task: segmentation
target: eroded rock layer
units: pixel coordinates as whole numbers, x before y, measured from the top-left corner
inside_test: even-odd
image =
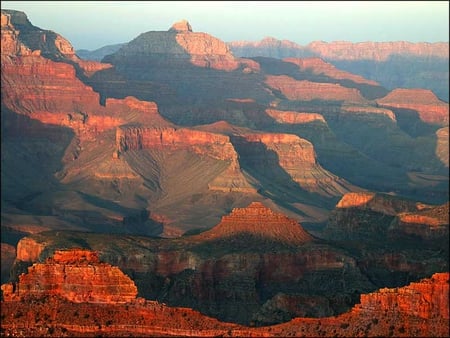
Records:
[[[20,275],[18,283],[2,284],[3,298],[10,301],[23,299],[29,296],[42,297],[53,295],[59,296],[72,302],[105,303],[126,303],[136,298],[137,289],[133,281],[118,268],[105,263],[100,263],[97,252],[85,250],[72,250],[70,251],[56,251],[53,257],[47,259],[45,263],[36,263],[28,269],[28,273]]]
[[[447,337],[449,332],[449,273],[435,273],[430,277],[401,288],[385,289],[361,296],[361,302],[350,311],[339,316],[316,319],[299,317],[283,324],[258,328],[254,328],[218,321],[186,308],[168,307],[160,303],[141,299],[131,300],[125,304],[98,304],[72,303],[60,298],[48,297],[44,303],[38,299],[28,298],[21,302],[15,301],[2,301],[2,328],[5,334],[16,335],[20,332],[28,336],[51,336],[58,337],[68,334],[75,336],[91,337],[101,335],[106,337],[129,336],[195,336],[264,337],[299,337],[310,336],[319,337],[340,336],[345,337],[362,335],[367,336],[392,336],[401,337],[422,336]],[[44,318],[52,318],[51,324]]]

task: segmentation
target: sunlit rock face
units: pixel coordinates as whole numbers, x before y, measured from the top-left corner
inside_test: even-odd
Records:
[[[285,75],[275,76],[271,75],[266,77],[266,84],[272,88],[280,91],[286,98],[290,100],[309,101],[313,100],[334,101],[342,102],[341,101],[356,103],[366,103],[367,101],[360,93],[357,89],[344,87],[338,84],[328,83],[313,82],[306,80],[297,80]]]
[[[70,301],[75,302],[110,303],[124,303],[136,299],[137,289],[133,281],[118,268],[105,263],[100,262],[97,253],[85,250],[73,250],[69,251],[56,251],[52,257],[47,259],[45,263],[36,263],[28,269],[28,273],[20,275],[17,283],[6,284],[2,286],[4,300],[19,300],[29,296],[40,297],[51,295],[57,295]]]
[[[219,70],[230,71],[237,69],[243,63],[239,59],[234,57],[225,43],[209,34],[193,31],[191,25],[186,21],[181,21],[176,23],[167,31],[150,31],[142,34],[124,46],[116,53],[112,56],[108,56],[104,61],[114,63],[125,62],[125,58],[130,57],[139,63],[145,62],[144,58],[148,58],[149,61],[171,64],[174,66],[180,65],[187,62],[194,66]]]
[[[274,177],[275,180],[280,181],[288,177],[306,191],[318,193],[324,196],[340,196],[352,190],[361,190],[321,167],[316,158],[316,154],[312,143],[293,134],[271,133],[256,133],[242,133],[232,137],[232,141],[238,151],[242,157],[242,161],[255,168],[265,175]],[[284,175],[275,173],[280,172],[281,169]]]
[[[421,89],[395,89],[386,96],[376,101],[380,106],[384,107],[402,109],[408,109],[414,112],[410,114],[418,114],[419,118],[424,122],[444,126],[449,124],[449,104],[438,99],[432,91]]]
[[[211,230],[205,232],[198,236],[203,240],[223,237],[225,238],[235,235],[247,233],[283,242],[294,243],[300,244],[312,241],[312,237],[294,220],[289,218],[282,214],[273,211],[259,202],[254,202],[245,208],[235,208],[228,216],[223,216],[221,222]]]

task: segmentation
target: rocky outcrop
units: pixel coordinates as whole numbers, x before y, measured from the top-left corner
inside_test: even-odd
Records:
[[[247,233],[278,241],[289,243],[300,244],[312,241],[312,237],[307,233],[297,221],[290,219],[281,213],[277,213],[266,207],[261,202],[254,202],[244,208],[234,208],[229,215],[223,216],[221,222],[213,228],[199,235],[199,239],[204,240],[232,237],[243,233]]]
[[[28,273],[20,275],[17,283],[2,284],[3,299],[7,301],[15,301],[32,297],[45,297],[51,295],[56,295],[76,303],[84,302],[93,303],[126,303],[136,298],[137,289],[132,280],[117,268],[105,263],[100,263],[98,253],[87,250],[70,250],[66,251],[56,251],[52,257],[47,259],[44,263],[36,263],[28,269]]]
[[[316,121],[326,123],[325,119],[321,114],[315,113],[310,113],[291,111],[283,111],[272,109],[266,109],[266,113],[273,118],[276,122],[280,123],[293,124],[304,124]]]
[[[106,337],[129,336],[194,336],[262,337],[347,336],[393,336],[400,337],[423,336],[444,337],[448,336],[449,328],[448,319],[449,289],[448,282],[449,276],[448,272],[435,274],[430,278],[424,279],[401,288],[384,289],[368,294],[362,295],[360,303],[347,313],[338,316],[321,318],[296,318],[284,324],[256,328],[218,321],[187,308],[169,307],[159,302],[137,299],[124,304],[73,303],[63,299],[49,296],[44,302],[39,299],[27,299],[21,302],[2,301],[2,325],[5,335],[16,336],[20,333],[29,336],[42,336],[59,337],[67,334],[88,336],[99,335]],[[278,303],[282,302],[282,297],[278,297]]]
[[[315,192],[327,196],[339,196],[353,189],[359,189],[322,168],[316,159],[316,155],[312,143],[293,134],[269,133],[255,133],[241,133],[232,137],[232,141],[241,157],[243,161],[256,168],[265,175],[278,178],[279,181],[283,180],[283,175],[279,174],[272,175],[281,169],[288,174],[290,179],[297,183],[304,189],[311,192]]]
[[[181,65],[187,62],[196,67],[209,68],[219,70],[230,71],[235,70],[240,67],[241,61],[233,56],[224,42],[208,34],[199,32],[193,32],[192,28],[186,20],[175,23],[167,32],[150,31],[142,34],[124,46],[113,55],[109,56],[104,59],[105,62],[111,62],[115,64],[117,60],[123,60],[129,57],[133,58],[137,63],[144,62],[144,58],[149,62],[154,62],[160,64],[170,63],[172,66]]]
[[[288,100],[309,101],[313,100],[346,102],[359,103],[367,103],[367,99],[363,98],[358,90],[354,88],[348,88],[338,84],[328,83],[313,82],[306,80],[295,80],[295,79],[285,75],[281,75],[279,76],[267,76],[265,83],[270,87],[281,92]]]
[[[331,213],[324,232],[325,237],[335,240],[349,240],[376,241],[382,238],[386,239],[390,225],[397,215],[404,212],[414,212],[427,207],[426,205],[384,194],[379,194],[371,192],[346,193],[336,206],[335,210]]]
[[[339,68],[354,74],[358,74],[367,79],[375,80],[385,87],[390,89],[399,88],[425,88],[431,90],[442,99],[448,102],[449,84],[449,42],[439,42],[433,43],[421,42],[415,43],[402,41],[390,42],[361,42],[355,43],[344,41],[327,42],[317,41],[305,46],[298,45],[290,41],[266,38],[260,41],[254,42],[239,41],[227,43],[231,50],[236,56],[245,57],[269,57],[281,59],[290,58],[318,57],[327,61]]]
[[[449,104],[438,99],[435,94],[429,90],[417,89],[395,89],[386,96],[378,100],[377,103],[382,107],[402,109],[407,109],[415,111],[423,122],[441,125],[444,126],[449,124]]]
[[[413,236],[421,239],[425,241],[441,241],[448,238],[449,234],[449,203],[439,206],[431,207],[414,212],[404,213],[400,213],[391,225],[389,229],[389,235],[395,238],[406,236]]]
[[[300,71],[306,72],[310,72],[316,75],[322,75],[327,76],[333,79],[340,80],[347,80],[351,81],[355,83],[364,84],[375,86],[380,86],[376,81],[365,79],[364,77],[357,75],[341,70],[337,68],[333,65],[325,61],[320,58],[284,58],[282,61],[292,63],[298,66]]]

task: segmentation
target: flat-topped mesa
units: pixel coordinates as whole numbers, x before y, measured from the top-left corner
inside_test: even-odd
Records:
[[[21,274],[17,283],[2,284],[3,298],[6,301],[20,300],[29,297],[44,297],[48,295],[56,295],[76,303],[105,303],[112,304],[129,302],[137,298],[137,288],[132,280],[117,267],[99,261],[98,253],[89,250],[79,249],[74,249],[66,251],[55,251],[54,256],[49,258],[43,263],[36,263],[29,267],[27,274]]]
[[[383,107],[405,109],[413,110],[417,111],[421,120],[427,123],[430,123],[442,125],[449,125],[449,104],[438,99],[438,98],[431,90],[423,89],[409,89],[399,88],[393,90],[386,96],[376,101],[379,106]]]
[[[116,129],[116,146],[119,152],[124,152],[130,149],[134,150],[145,149],[156,149],[160,148],[169,149],[187,149],[199,154],[206,155],[216,159],[230,161],[238,165],[237,156],[228,136],[219,134],[185,128],[178,129],[170,127],[161,128],[134,126],[123,125]]]
[[[225,238],[244,233],[262,237],[277,241],[296,244],[300,244],[312,241],[312,237],[308,234],[298,222],[280,213],[275,212],[259,202],[254,202],[244,208],[234,208],[230,214],[222,217],[221,221],[218,225],[198,236],[203,239]]]

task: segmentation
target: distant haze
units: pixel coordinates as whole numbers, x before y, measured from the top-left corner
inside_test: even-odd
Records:
[[[449,42],[449,1],[443,1],[311,1],[207,1],[203,2],[191,1],[8,1],[1,1],[1,8],[19,10],[25,12],[32,24],[41,28],[55,31],[70,41],[75,48],[93,50],[106,45],[128,42],[142,33],[149,31],[167,31],[174,22],[184,19],[189,21],[194,31],[208,33],[226,42],[242,40],[257,41],[269,36],[282,40],[289,40],[302,45],[319,40],[329,42],[341,40],[354,42],[373,41]]]

